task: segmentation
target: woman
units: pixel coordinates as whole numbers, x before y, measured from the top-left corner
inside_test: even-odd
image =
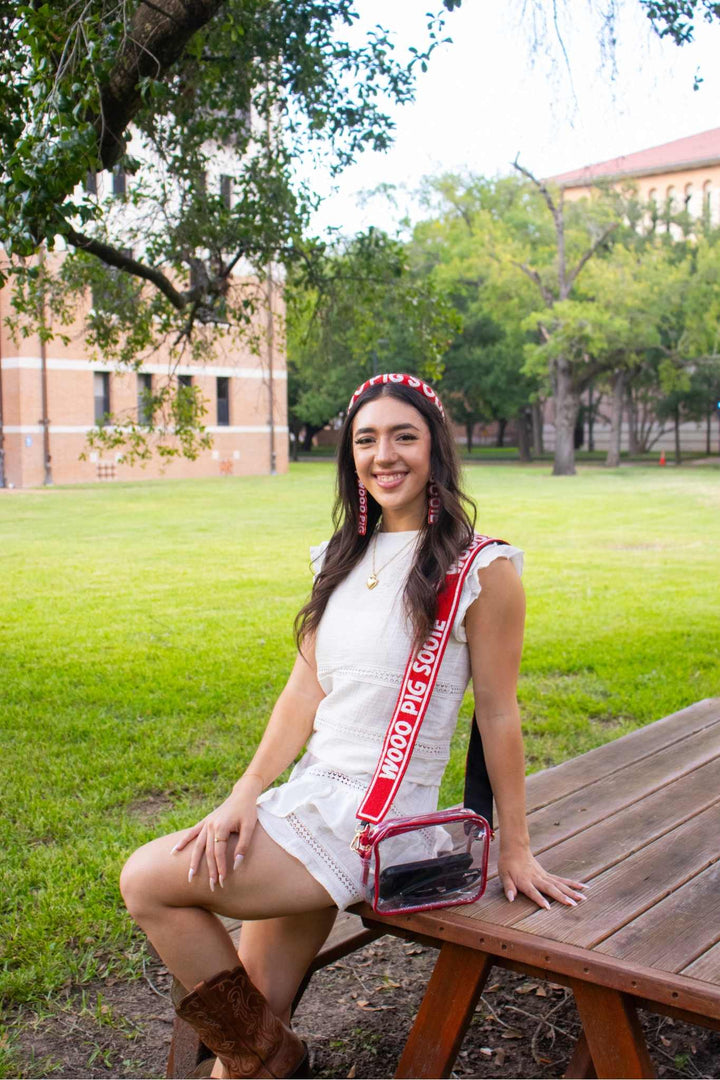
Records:
[[[288,1027],[292,1001],[305,971],[328,934],[337,911],[360,899],[360,859],[350,848],[358,805],[372,775],[411,647],[423,641],[433,624],[437,594],[448,568],[473,538],[473,520],[459,486],[459,466],[451,432],[436,392],[416,377],[397,374],[373,377],[353,394],[341,435],[333,538],[312,553],[316,575],[312,596],[297,618],[299,654],[252,761],[223,804],[190,829],[153,841],[132,855],[122,874],[121,887],[128,909],[188,994],[177,1008],[218,1056],[230,1076],[295,1076],[304,1069],[305,1047]],[[571,906],[581,899],[582,884],[546,873],[530,853],[524,801],[524,760],[516,691],[524,618],[520,551],[500,543],[481,550],[467,579],[436,687],[409,767],[389,816],[434,810],[457,713],[471,673],[476,714],[499,817],[499,876],[509,902],[521,891],[544,908],[550,898]],[[244,919],[238,953],[215,913]],[[307,750],[286,784],[266,790],[307,745]]]

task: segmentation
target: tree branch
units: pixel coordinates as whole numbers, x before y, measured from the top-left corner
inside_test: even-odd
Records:
[[[614,223],[605,229],[601,235],[589,249],[585,253],[581,258],[575,268],[570,274],[567,280],[567,292],[569,293],[575,281],[583,267],[617,227],[619,223]]]
[[[512,166],[532,182],[540,192],[552,215],[555,227],[557,241],[559,298],[562,300],[566,298],[570,290],[566,280],[566,265],[563,206],[564,198],[562,188],[560,192],[560,203],[556,205],[545,183],[539,180],[528,170],[519,164],[517,157]]]
[[[119,269],[150,282],[157,287],[176,308],[181,311],[186,307],[189,298],[188,294],[178,291],[163,273],[138,261],[109,245],[70,229],[65,235],[68,242],[77,248],[95,256],[107,265]]]
[[[99,139],[99,155],[105,169],[111,169],[125,151],[124,133],[142,104],[139,86],[143,78],[157,79],[178,59],[190,38],[200,29],[209,22],[223,5],[224,0],[164,0],[160,3],[142,0],[134,14],[116,61],[101,89],[101,113],[96,122]]]
[[[522,270],[538,287],[545,303],[547,307],[552,307],[555,301],[551,292],[543,283],[540,274],[535,270],[524,263],[519,262],[515,260],[511,260],[512,264]]]

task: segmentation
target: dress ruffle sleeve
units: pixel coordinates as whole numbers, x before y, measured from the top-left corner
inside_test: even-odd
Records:
[[[323,564],[326,551],[329,544],[329,539],[317,545],[310,547],[310,566],[314,578],[321,571]]]
[[[468,608],[479,596],[481,592],[481,587],[477,571],[487,566],[498,558],[508,558],[514,565],[519,575],[522,575],[524,555],[521,550],[509,544],[497,543],[482,549],[475,558],[472,568],[465,581],[456,618],[453,629],[453,637],[460,642],[468,642],[465,627],[465,619]]]

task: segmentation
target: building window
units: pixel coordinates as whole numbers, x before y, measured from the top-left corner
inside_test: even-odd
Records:
[[[220,178],[220,193],[223,204],[226,208],[231,209],[232,207],[233,181],[231,176],[222,174]]]
[[[85,180],[84,186],[87,193],[93,195],[97,195],[97,173],[93,170],[88,170]]]
[[[192,387],[192,375],[178,375],[178,384],[181,386],[188,387],[188,388]]]
[[[120,165],[116,165],[113,171],[112,185],[113,189],[113,195],[117,197],[125,197],[126,193],[126,173],[124,168]]]
[[[152,419],[152,405],[150,399],[152,392],[152,375],[148,373],[138,373],[137,378],[137,410],[138,424],[145,426],[150,426]]]
[[[703,216],[706,220],[708,224],[711,224],[712,218],[712,204],[711,200],[712,194],[712,188],[711,181],[707,180],[703,185]]]
[[[684,208],[686,212],[691,212],[691,204],[693,196],[692,186],[691,182],[685,185],[684,194]]]
[[[108,423],[107,415],[110,413],[110,376],[108,372],[93,372],[94,394],[94,419],[96,424],[103,426]]]
[[[217,426],[229,426],[230,421],[229,414],[230,410],[229,393],[229,377],[217,377],[216,382],[217,408]]]

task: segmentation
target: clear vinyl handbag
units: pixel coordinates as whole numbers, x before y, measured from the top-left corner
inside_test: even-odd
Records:
[[[491,828],[484,817],[467,808],[457,808],[423,815],[389,819],[366,830],[358,847],[363,863],[363,887],[366,899],[379,914],[400,914],[470,903],[480,898],[485,890]]]
[[[388,726],[375,772],[357,812],[359,825],[351,845],[363,861],[363,892],[376,913],[391,915],[471,903],[480,898],[485,890],[491,826],[483,815],[464,807],[407,817],[385,818],[407,769],[429,703],[458,608],[462,587],[476,554],[487,545],[504,542],[477,535],[455,565],[450,568],[439,596],[435,627],[420,649],[411,652],[392,718]]]

